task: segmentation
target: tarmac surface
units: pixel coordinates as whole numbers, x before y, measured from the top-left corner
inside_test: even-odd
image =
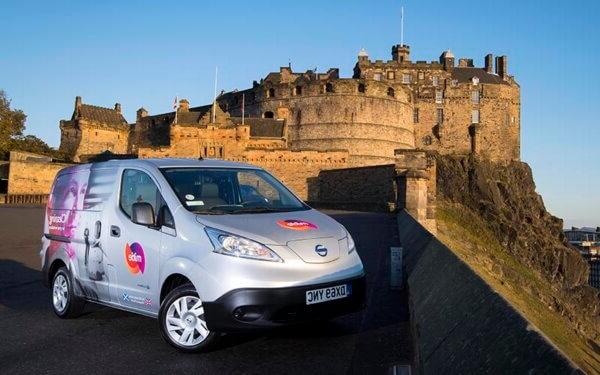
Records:
[[[0,374],[111,373],[180,373],[227,374],[231,373],[268,374],[379,374],[406,373],[412,355],[406,290],[398,291],[389,289],[389,247],[398,245],[395,217],[387,214],[332,211],[324,211],[347,227],[354,238],[367,273],[368,303],[364,311],[335,319],[329,322],[291,327],[272,331],[224,336],[218,346],[208,353],[196,354],[181,354],[161,340],[157,320],[114,309],[89,304],[81,317],[71,320],[59,320],[51,310],[48,290],[41,285],[39,253],[43,219],[43,208],[1,206],[0,212]]]

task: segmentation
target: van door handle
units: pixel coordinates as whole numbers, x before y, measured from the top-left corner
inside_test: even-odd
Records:
[[[120,237],[120,232],[121,232],[119,227],[111,224],[110,231],[111,236],[116,237]]]
[[[95,224],[95,238],[98,239],[100,238],[101,234],[101,223],[100,221],[96,221]]]

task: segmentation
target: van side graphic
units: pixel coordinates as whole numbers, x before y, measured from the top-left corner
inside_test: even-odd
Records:
[[[128,269],[132,274],[142,273],[143,275],[145,268],[145,255],[142,247],[139,243],[135,242],[131,244],[126,244],[125,250],[125,254],[126,262]]]

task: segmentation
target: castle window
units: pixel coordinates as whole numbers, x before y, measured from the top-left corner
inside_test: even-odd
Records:
[[[270,118],[270,119],[274,118],[274,113],[271,111],[266,111],[265,113],[264,111],[263,118]]]
[[[423,80],[424,78],[424,72],[420,71],[418,74],[418,78],[419,80]]]
[[[414,108],[413,113],[413,122],[415,123],[419,123],[419,108]]]
[[[432,143],[432,137],[428,135],[424,137],[423,136],[423,141],[424,145],[431,145]]]
[[[302,95],[302,86],[296,86],[294,92],[294,94],[298,96]]]
[[[444,103],[443,102],[443,91],[439,90],[436,90],[435,95],[435,103],[440,104]]]
[[[388,87],[387,94],[388,96],[393,97],[395,96],[395,91],[394,89],[390,87],[389,89]]]
[[[272,98],[275,97],[275,89],[273,88],[269,88],[267,92],[267,96],[268,98]]]
[[[366,92],[366,88],[364,84],[363,83],[359,83],[358,86],[358,92],[360,93],[364,93]]]
[[[433,76],[432,79],[432,85],[434,86],[438,86],[439,84],[439,78],[437,76]]]
[[[302,112],[303,111],[299,110],[298,111],[296,114],[296,122],[299,124],[301,122],[302,118]]]
[[[373,79],[377,81],[381,81],[382,77],[382,74],[380,73],[374,73]]]
[[[479,78],[477,77],[472,77],[472,84],[474,85],[478,85],[479,83]]]
[[[332,84],[331,83],[327,83],[325,86],[325,92],[328,93],[332,93],[334,92],[334,88]]]
[[[475,104],[479,104],[480,102],[480,92],[477,90],[473,91],[472,90],[471,95],[472,103]]]
[[[96,136],[98,136],[98,132],[96,130],[95,135]]]
[[[479,110],[472,110],[472,121],[470,121],[474,124],[479,124],[480,120],[480,114]]]
[[[395,78],[395,72],[393,71],[388,71],[387,74],[387,79],[390,80],[394,80]]]
[[[436,114],[437,124],[442,124],[444,121],[444,111],[442,108],[438,108],[437,110],[436,108]]]
[[[411,82],[411,75],[406,73],[402,75],[402,83],[405,84],[410,84]]]

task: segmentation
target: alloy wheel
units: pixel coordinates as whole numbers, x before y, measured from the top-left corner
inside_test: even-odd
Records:
[[[168,334],[173,341],[184,347],[191,347],[197,345],[206,339],[210,332],[207,327],[204,315],[204,309],[201,301],[198,297],[192,296],[184,296],[175,300],[169,307],[166,314],[166,320],[165,324]]]
[[[67,305],[69,296],[68,293],[68,286],[66,278],[63,274],[59,274],[54,280],[53,291],[53,305],[57,312],[62,313],[65,309]]]

